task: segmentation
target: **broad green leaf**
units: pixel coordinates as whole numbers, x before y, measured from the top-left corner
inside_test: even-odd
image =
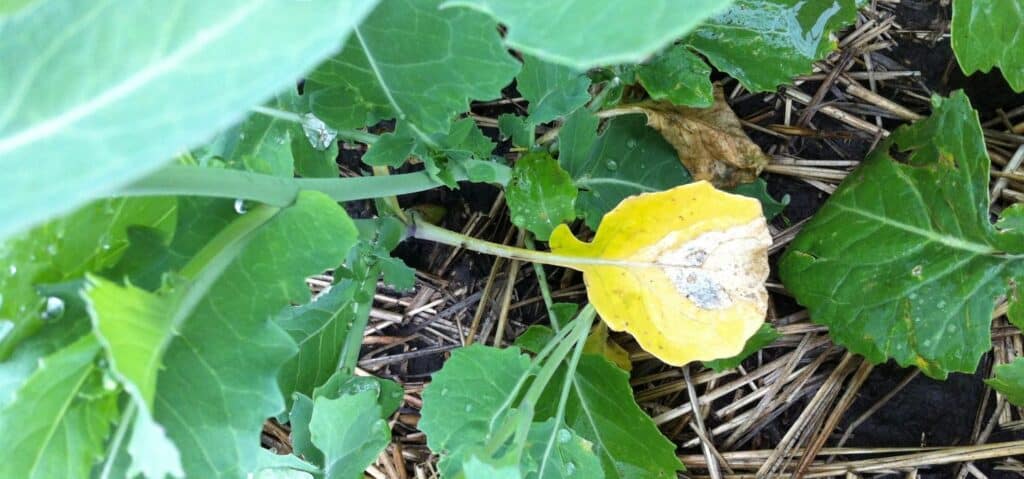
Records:
[[[431,383],[423,390],[423,405],[419,427],[427,436],[427,442],[431,450],[443,456],[454,455],[464,448],[485,443],[500,408],[509,398],[517,383],[529,368],[530,360],[516,348],[498,349],[477,345],[473,345],[454,351],[441,370],[433,375]]]
[[[556,5],[543,0],[448,0],[443,7],[470,7],[487,13],[509,27],[505,41],[510,47],[549,62],[568,66],[578,70],[616,63],[639,62],[696,27],[704,19],[719,12],[731,2],[730,0],[688,0],[684,5],[665,0],[635,0],[627,5],[613,0],[567,0]]]
[[[396,132],[392,132],[380,136],[378,140],[369,147],[366,153],[362,158],[363,163],[373,166],[383,166],[398,167],[403,165],[412,154],[416,146],[417,141],[413,136]]]
[[[523,156],[515,163],[512,180],[506,187],[506,195],[512,223],[533,233],[540,240],[547,241],[551,233],[557,225],[575,219],[576,215],[574,205],[577,194],[577,190],[567,172],[562,169],[556,160],[546,153],[534,152]]]
[[[128,228],[133,225],[144,225],[165,234],[175,231],[176,201],[171,198],[133,198],[128,199],[107,199],[94,202],[64,217],[52,220],[29,231],[0,242],[0,264],[4,265],[0,273],[0,359],[5,358],[18,343],[39,329],[45,321],[45,300],[37,292],[37,284],[57,283],[82,277],[87,271],[101,271],[114,265],[128,248]]]
[[[780,84],[789,83],[794,76],[810,72],[814,62],[822,58],[836,46],[832,34],[855,21],[858,7],[864,0],[836,0],[818,1],[790,0],[736,0],[730,7],[707,20],[687,38],[687,44],[707,57],[711,64],[735,78],[751,91],[774,91]]]
[[[720,372],[738,367],[744,360],[764,347],[772,343],[781,336],[770,324],[764,323],[761,327],[752,337],[748,339],[742,350],[738,355],[728,358],[703,362],[704,366],[718,372]]]
[[[313,302],[299,307],[290,307],[281,313],[278,323],[292,338],[298,346],[298,353],[283,365],[278,376],[278,382],[285,397],[290,398],[295,391],[309,396],[337,370],[341,353],[352,324],[359,322],[358,318],[369,316],[377,281],[378,269],[356,263],[352,277],[341,280]]]
[[[1012,88],[1019,92],[1024,91],[1024,5],[1018,0],[953,0],[953,17],[951,27],[952,45],[958,61],[963,71],[968,75],[977,71],[988,72],[994,67],[998,67]]]
[[[601,479],[605,477],[600,460],[596,454],[591,443],[583,439],[568,427],[557,425],[554,418],[535,424],[531,426],[527,439],[526,452],[533,468],[525,477],[540,479],[556,479],[578,477],[593,479]]]
[[[555,333],[550,327],[541,325],[532,325],[518,337],[514,341],[515,346],[519,347],[526,351],[536,354],[554,337]]]
[[[636,403],[629,382],[629,374],[601,356],[585,354],[581,357],[575,374],[565,413],[565,424],[581,438],[591,443],[594,454],[600,459],[605,479],[621,479],[672,478],[683,467],[675,453],[675,445],[661,434],[651,418]],[[554,415],[557,393],[562,383],[563,373],[555,376],[540,403],[545,408],[538,410],[537,420]]]
[[[0,239],[76,207],[156,170],[177,152],[194,146],[215,131],[238,121],[248,109],[295,81],[301,74],[338,49],[339,43],[375,4],[373,0],[347,0],[335,2],[294,2],[279,0],[182,1],[178,2],[41,0],[0,20],[6,41],[0,44],[0,58],[19,68],[5,68],[0,77],[0,89],[8,100],[0,110],[0,187],[6,198],[0,206]]]
[[[993,372],[995,376],[984,381],[994,389],[1004,395],[1009,402],[1019,406],[1024,405],[1024,358],[1017,358],[1012,363],[996,365]]]
[[[313,479],[313,474],[321,473],[320,469],[304,461],[293,454],[279,455],[268,449],[262,449],[258,467],[252,479]]]
[[[461,477],[464,479],[522,479],[523,475],[520,466],[513,455],[509,454],[499,459],[487,458],[482,458],[482,454],[471,453],[462,465]]]
[[[589,89],[590,81],[586,75],[565,66],[550,63],[525,54],[522,70],[516,78],[516,88],[528,102],[529,121],[534,124],[546,123],[569,114],[585,104],[590,98]]]
[[[509,83],[518,70],[518,64],[503,47],[495,23],[479,13],[463,9],[438,9],[442,0],[384,0],[357,28],[341,52],[328,60],[307,76],[305,87],[315,113],[334,128],[343,129],[364,127],[393,117],[408,126],[418,140],[430,142],[429,135],[447,132],[452,118],[469,108],[469,100],[487,100],[500,96],[501,89]]]
[[[1019,203],[1015,203],[1002,211],[996,223],[997,228],[1004,231],[1014,231],[1019,232],[1024,231],[1024,204]]]
[[[580,242],[565,224],[558,225],[549,241],[554,263],[583,272],[589,300],[603,320],[611,329],[630,333],[644,349],[668,364],[681,366],[695,360],[713,360],[736,355],[764,321],[768,298],[764,284],[769,272],[767,251],[772,241],[760,204],[753,199],[720,191],[703,181],[627,198],[606,215],[590,243]]]
[[[312,442],[325,454],[325,479],[353,479],[363,477],[363,472],[369,464],[373,462],[391,440],[390,428],[382,417],[375,391],[365,391],[354,395],[344,395],[336,399],[316,398],[309,427],[312,435]]]
[[[258,436],[264,419],[283,411],[284,405],[277,383],[279,368],[297,351],[294,342],[271,318],[286,306],[308,302],[309,291],[303,279],[307,276],[336,266],[341,262],[355,235],[354,227],[340,206],[321,193],[303,192],[293,206],[283,209],[255,233],[243,250],[215,281],[171,342],[164,356],[164,368],[158,375],[154,416],[181,451],[186,475],[206,478],[240,477],[255,469],[259,445]]]
[[[103,457],[103,450],[110,427],[117,415],[117,397],[107,386],[102,371],[94,365],[101,349],[94,337],[87,335],[42,360],[38,368],[18,390],[13,400],[0,411],[0,446],[5,452],[5,459],[0,462],[0,478],[47,479],[59,477],[89,477],[89,470]]]
[[[870,154],[860,168],[850,175],[795,239],[780,262],[780,275],[787,288],[809,311],[813,321],[828,326],[832,340],[876,363],[892,358],[902,365],[916,365],[931,377],[944,378],[950,372],[973,372],[990,345],[991,316],[998,297],[1008,294],[1009,281],[1024,281],[1024,232],[995,230],[989,219],[989,162],[981,127],[965,93],[957,91],[949,99],[935,98],[933,116],[898,130]]]
[[[711,69],[703,59],[694,53],[684,44],[673,46],[637,68],[637,78],[653,99],[666,100],[674,104],[702,108],[710,107],[714,102],[714,92],[710,77]]]
[[[643,117],[634,115],[612,119],[601,136],[597,137],[597,118],[588,112],[581,110],[571,115],[559,133],[560,152],[559,163],[572,177],[576,186],[581,189],[576,203],[578,210],[592,229],[596,229],[604,215],[626,197],[645,192],[659,191],[690,182],[690,176],[680,162],[674,149],[654,130],[647,127]]]

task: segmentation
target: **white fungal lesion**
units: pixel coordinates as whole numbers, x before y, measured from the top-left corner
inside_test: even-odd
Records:
[[[715,310],[727,308],[738,302],[750,302],[760,309],[766,309],[768,296],[765,286],[769,271],[767,252],[772,240],[764,218],[758,218],[750,222],[724,230],[707,232],[681,244],[677,234],[671,234],[652,247],[650,251],[656,255],[656,260],[680,294],[686,297],[701,309]]]

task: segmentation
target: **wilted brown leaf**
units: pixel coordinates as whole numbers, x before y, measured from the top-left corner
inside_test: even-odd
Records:
[[[702,109],[679,106],[666,102],[641,102],[606,111],[604,116],[612,116],[630,113],[642,113],[647,116],[648,125],[656,129],[673,146],[682,162],[696,180],[705,180],[720,188],[731,188],[740,184],[754,181],[770,160],[744,132],[739,120],[726,101],[721,86],[716,86],[714,104],[709,108]]]

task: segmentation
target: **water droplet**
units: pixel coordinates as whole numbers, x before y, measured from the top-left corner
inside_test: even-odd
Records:
[[[473,405],[471,404],[466,404],[464,409],[467,413],[472,411],[473,409]]]
[[[0,308],[2,308],[3,302],[3,295],[4,294],[0,293]]]
[[[52,256],[57,254],[59,250],[56,244],[49,244],[46,249],[48,253]]]
[[[923,270],[923,266],[921,265],[917,265],[912,269],[911,274],[915,277],[921,277]]]
[[[0,320],[0,340],[3,340],[14,328],[14,322],[7,320]]]
[[[239,135],[239,139],[242,140],[244,140],[246,136],[244,132],[241,132]]]
[[[12,265],[9,266],[8,270],[11,276],[15,275],[17,272],[17,266],[12,264]]]
[[[47,320],[52,320],[60,318],[63,314],[65,309],[65,303],[61,298],[53,296],[46,297],[45,308],[42,314],[42,319]]]
[[[940,300],[937,304],[937,308],[941,309],[945,308],[946,304],[947,303],[943,300]]]
[[[617,162],[613,160],[609,160],[606,162],[606,166],[609,171],[613,171],[617,170],[618,166]]]
[[[567,474],[571,475],[575,473],[576,467],[574,463],[572,462],[567,462],[565,467],[566,471]]]
[[[441,396],[446,396],[448,393],[448,388],[443,388],[441,392]]]
[[[633,138],[628,138],[626,142],[626,146],[631,149],[635,148],[637,145],[637,140]]]
[[[563,428],[558,431],[557,440],[561,443],[566,443],[571,440],[572,434],[568,429]]]
[[[302,128],[307,138],[313,147],[319,150],[326,150],[334,141],[337,135],[337,131],[329,127],[312,113],[308,113],[303,116]]]
[[[247,208],[243,199],[240,198],[235,200],[234,205],[234,209],[237,214],[244,214],[247,212]]]
[[[117,381],[111,377],[107,374],[103,375],[102,385],[103,389],[109,391],[113,391],[117,389],[118,385]]]
[[[521,215],[517,215],[512,218],[513,225],[514,224],[519,225],[523,225],[527,222],[525,216]]]
[[[925,340],[922,342],[923,346],[928,347],[932,342],[930,339],[929,340]]]
[[[103,243],[101,246],[102,250],[107,251],[111,249],[111,245],[108,243]]]

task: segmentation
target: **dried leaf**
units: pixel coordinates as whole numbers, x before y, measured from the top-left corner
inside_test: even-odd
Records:
[[[721,86],[716,86],[714,104],[709,108],[692,108],[674,105],[668,102],[644,102],[626,106],[610,111],[620,113],[642,113],[646,115],[648,125],[657,130],[675,149],[680,159],[694,179],[709,181],[719,188],[731,188],[740,184],[753,182],[770,160],[750,139],[743,130],[740,121],[725,100]]]
[[[605,216],[591,244],[578,241],[564,223],[554,230],[550,240],[551,251],[559,258],[559,264],[582,271],[590,300],[610,329],[630,332],[643,348],[668,364],[682,365],[695,360],[713,360],[737,355],[764,321],[768,297],[764,282],[768,275],[767,249],[772,241],[758,200],[716,190],[711,184],[701,181],[664,191],[627,198]]]

